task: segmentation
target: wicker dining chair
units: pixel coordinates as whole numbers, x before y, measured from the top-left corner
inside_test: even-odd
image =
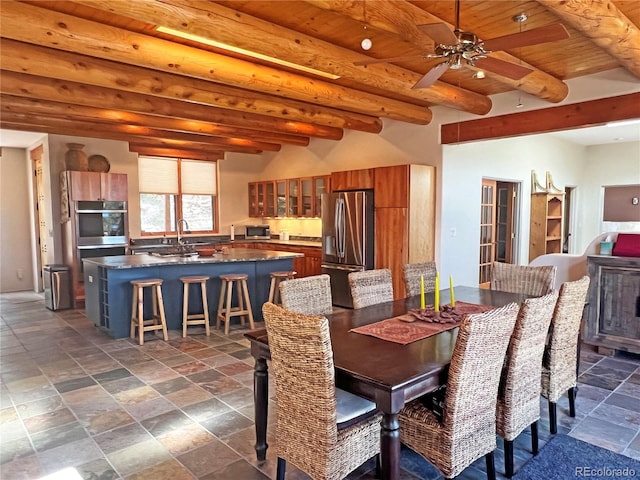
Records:
[[[554,266],[526,266],[497,262],[493,262],[491,274],[491,289],[515,293],[520,293],[532,296],[541,296],[552,292],[557,268]]]
[[[437,271],[436,262],[434,261],[420,263],[405,264],[403,270],[404,279],[406,287],[407,296],[415,296],[420,294],[420,285],[421,277],[424,277],[424,292],[433,292],[435,289],[435,279]]]
[[[588,275],[579,280],[571,282],[565,282],[561,287],[551,323],[549,338],[543,358],[541,385],[542,389],[541,393],[548,401],[550,430],[553,434],[557,433],[557,416],[556,405],[558,400],[564,393],[568,391],[570,416],[575,418],[575,390],[577,379],[577,349],[579,338],[579,332],[585,303],[590,281]]]
[[[498,388],[504,359],[519,309],[516,302],[503,307],[478,314],[466,315],[460,326],[450,365],[441,420],[424,403],[424,398],[415,400],[404,407],[399,414],[401,441],[431,462],[442,472],[445,478],[453,478],[478,458],[485,456],[488,479],[495,479],[494,451],[496,447],[496,425],[495,416]]]
[[[514,472],[513,457],[513,442],[523,430],[530,426],[531,430],[532,453],[536,455],[538,451],[538,435],[537,422],[540,417],[540,387],[542,359],[549,327],[559,292],[555,291],[542,297],[527,299],[521,305],[509,345],[498,393],[496,416],[496,431],[504,440],[505,476],[511,478]]]
[[[279,286],[281,302],[283,307],[294,312],[315,315],[322,315],[331,314],[333,310],[330,281],[330,276],[325,274],[282,281]]]
[[[335,387],[335,375],[329,325],[326,317],[295,313],[268,302],[262,306],[267,331],[275,381],[277,412],[276,441],[275,449],[278,458],[276,479],[284,480],[286,462],[290,462],[315,480],[341,479],[369,459],[380,454],[380,426],[381,416],[377,411],[374,403]]]
[[[348,273],[348,279],[353,300],[353,308],[357,309],[376,304],[393,301],[394,297],[393,292],[392,277],[390,269],[377,269]]]

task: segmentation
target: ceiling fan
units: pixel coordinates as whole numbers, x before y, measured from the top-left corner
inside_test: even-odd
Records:
[[[455,7],[456,23],[453,32],[446,23],[437,23],[418,25],[417,27],[433,39],[436,45],[433,53],[368,60],[353,62],[358,66],[380,63],[389,63],[422,59],[444,59],[426,73],[412,88],[426,88],[432,85],[449,68],[453,70],[462,68],[463,63],[483,69],[517,81],[533,71],[530,68],[488,56],[492,52],[566,39],[570,36],[564,25],[559,23],[531,29],[526,31],[494,38],[482,41],[473,33],[459,30],[460,1],[456,0]],[[514,21],[522,23],[527,19],[527,15],[523,13],[514,17]]]

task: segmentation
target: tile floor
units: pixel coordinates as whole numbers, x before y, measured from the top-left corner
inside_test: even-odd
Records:
[[[45,309],[42,296],[28,292],[0,294],[0,476],[3,480],[36,479],[72,467],[57,478],[114,479],[275,479],[275,459],[270,448],[266,462],[257,463],[254,450],[252,379],[253,362],[242,330],[235,329],[228,338],[215,332],[209,337],[199,334],[182,339],[179,332],[170,332],[169,343],[150,335],[142,347],[126,339],[113,340],[97,330],[78,309],[54,312]],[[576,419],[568,417],[566,399],[559,406],[559,431],[640,460],[640,357],[629,355],[607,358],[583,348]],[[403,450],[403,479],[440,478],[433,467],[409,450]],[[529,435],[525,432],[516,442],[516,468],[529,458]],[[460,478],[485,478],[483,459],[461,473]],[[349,479],[374,478],[372,461],[350,475]],[[549,439],[546,402],[542,401],[543,413],[540,429],[542,443]],[[276,404],[270,403],[270,442],[272,446]],[[307,479],[305,474],[289,466],[287,479]],[[496,452],[497,472],[503,472],[501,451]]]

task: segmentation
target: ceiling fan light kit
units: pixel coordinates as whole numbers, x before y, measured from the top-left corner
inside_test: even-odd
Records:
[[[459,27],[460,8],[459,0],[456,0],[456,20],[455,27],[452,31],[450,26],[443,22],[420,25],[416,26],[436,43],[434,53],[354,62],[355,65],[367,65],[372,63],[391,62],[431,59],[444,59],[425,74],[413,85],[413,89],[431,87],[448,69],[459,70],[465,65],[481,68],[486,71],[514,80],[519,80],[533,71],[531,68],[489,56],[493,52],[550,42],[569,38],[569,33],[562,24],[553,24],[531,29],[523,32],[521,24],[529,18],[524,12],[512,17],[512,21],[520,23],[520,32],[482,41],[475,33],[463,31]],[[474,78],[484,78],[475,75]]]

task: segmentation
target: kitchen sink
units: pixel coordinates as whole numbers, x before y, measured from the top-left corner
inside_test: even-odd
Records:
[[[149,254],[153,256],[166,257],[195,257],[199,255],[198,252],[152,252]]]

